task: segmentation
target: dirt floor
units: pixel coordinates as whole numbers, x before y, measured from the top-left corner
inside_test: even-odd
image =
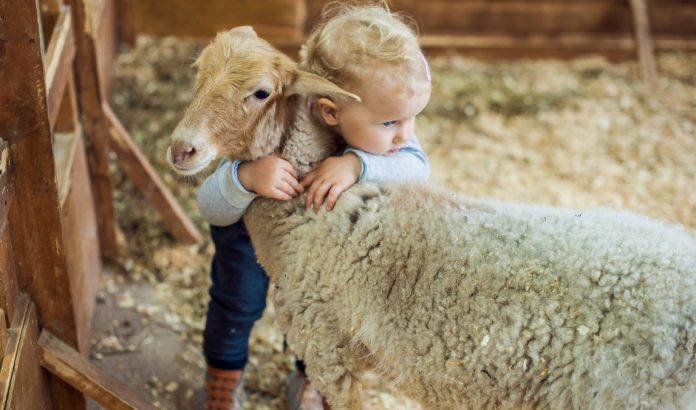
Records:
[[[433,180],[463,192],[509,200],[577,207],[607,205],[624,208],[685,225],[690,232],[696,233],[696,55],[667,54],[659,58],[660,79],[653,88],[645,86],[640,80],[637,63],[610,64],[598,56],[570,61],[520,61],[485,63],[457,56],[441,57],[431,59],[434,85],[431,103],[418,121],[418,135],[432,162]],[[105,270],[94,320],[93,359],[121,380],[138,388],[162,409],[195,409],[200,393],[204,364],[200,351],[209,284],[208,267],[213,250],[209,240],[202,246],[183,246],[174,242],[136,188],[125,178],[115,162],[113,169],[124,256],[121,265]],[[137,46],[119,54],[115,67],[112,100],[116,112],[197,225],[207,235],[207,229],[195,208],[195,190],[201,179],[180,180],[172,174],[163,158],[170,134],[192,95],[193,63],[201,46],[173,39],[138,38]],[[272,305],[254,329],[247,379],[249,409],[284,409],[286,378],[292,363],[292,354],[283,351],[283,337],[274,325]],[[413,409],[417,406],[371,380],[365,409]]]

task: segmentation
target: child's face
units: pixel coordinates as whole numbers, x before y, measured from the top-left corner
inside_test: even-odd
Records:
[[[353,147],[375,155],[395,155],[405,143],[413,137],[415,129],[415,118],[426,106],[430,97],[430,86],[420,87],[418,92],[402,93],[391,90],[383,84],[372,84],[367,80],[357,93],[362,99],[362,103],[352,102],[337,104],[337,123],[340,133],[349,145]]]

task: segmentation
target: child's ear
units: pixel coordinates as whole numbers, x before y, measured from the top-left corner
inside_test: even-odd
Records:
[[[325,97],[321,97],[317,102],[319,111],[321,116],[324,120],[326,124],[330,126],[334,126],[338,125],[339,119],[339,112],[338,107],[335,102],[330,99]]]
[[[360,97],[346,91],[329,81],[317,75],[301,70],[296,70],[295,72],[296,76],[292,84],[288,85],[286,91],[286,95],[301,94],[316,94],[325,95],[330,94],[339,95],[343,95],[360,102]]]

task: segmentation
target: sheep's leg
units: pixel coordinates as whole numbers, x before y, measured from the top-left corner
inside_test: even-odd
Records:
[[[294,319],[288,335],[288,341],[298,354],[302,354],[309,378],[313,384],[322,394],[334,409],[346,409],[355,410],[360,409],[362,398],[362,386],[360,379],[362,371],[361,360],[367,353],[364,346],[352,344],[350,338],[337,332],[336,320],[332,320],[327,313],[323,312],[321,319],[315,317],[312,324],[305,326],[297,326],[298,318]]]

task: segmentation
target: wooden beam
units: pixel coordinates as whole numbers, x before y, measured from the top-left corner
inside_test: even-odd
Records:
[[[0,407],[4,409],[25,409],[48,410],[52,408],[51,398],[46,381],[46,376],[40,365],[36,354],[38,335],[38,325],[34,304],[30,302],[26,295],[22,295],[18,300],[17,310],[11,325],[11,332],[7,341],[7,349],[0,372]]]
[[[0,308],[0,357],[5,357],[5,353],[7,348],[8,337],[7,332],[7,328],[6,315],[4,310]]]
[[[655,59],[653,42],[650,30],[650,25],[648,15],[648,9],[645,0],[630,0],[630,3],[633,19],[635,38],[638,57],[640,63],[643,76],[647,83],[654,84],[657,78],[657,68]]]
[[[108,104],[104,103],[103,110],[111,125],[111,148],[117,154],[119,162],[127,176],[141,191],[149,202],[160,215],[165,226],[176,239],[185,243],[202,243],[203,239],[201,234],[185,213],[171,192],[151,165]]]
[[[9,211],[9,220],[16,275],[19,289],[28,293],[35,302],[42,325],[73,345],[77,344],[76,326],[69,286],[63,239],[46,98],[45,75],[40,41],[37,6],[36,2],[23,0],[0,0],[0,45],[0,126],[0,134],[8,143],[14,191],[14,199]],[[81,394],[58,380],[49,380],[56,409],[84,409],[85,401]]]
[[[48,112],[50,127],[53,130],[67,83],[71,74],[73,60],[75,53],[75,47],[73,35],[70,8],[62,5],[61,10],[48,46],[45,59],[46,63],[46,81]]]
[[[101,0],[97,3],[101,6],[95,12],[94,22],[98,22],[95,28],[94,36],[99,77],[102,93],[102,100],[107,101],[110,99],[111,74],[114,61],[116,57],[118,45],[117,32],[121,22],[117,20],[116,4],[116,0]]]
[[[13,186],[10,179],[10,174],[9,170],[10,166],[9,161],[9,151],[8,144],[4,140],[0,139],[0,234],[3,232],[7,223],[7,217],[9,209],[13,196]]]
[[[39,356],[42,365],[48,370],[105,407],[112,410],[140,410],[155,409],[152,405],[130,387],[122,383],[97,367],[76,351],[49,332],[43,331],[39,339]]]
[[[260,36],[267,39],[284,38],[301,39],[304,34],[304,25],[306,17],[306,0],[238,0],[234,1],[224,0],[208,0],[205,7],[201,7],[195,2],[187,0],[140,0],[134,2],[135,28],[136,32],[157,35],[172,35],[188,37],[205,37],[214,36],[216,32],[242,25],[252,25]]]
[[[6,318],[4,318],[6,326],[14,315],[16,302],[19,292],[16,276],[15,265],[10,233],[10,229],[0,229],[0,305],[5,311]]]
[[[99,82],[93,27],[92,20],[86,13],[85,4],[82,0],[65,0],[65,4],[71,6],[76,49],[73,67],[75,73],[80,119],[86,139],[88,159],[91,177],[90,179],[96,207],[100,246],[103,257],[113,259],[118,258],[118,249],[116,237],[116,223],[113,199],[113,186],[109,169],[108,147],[109,133],[109,126],[101,108],[102,102],[101,88]]]

